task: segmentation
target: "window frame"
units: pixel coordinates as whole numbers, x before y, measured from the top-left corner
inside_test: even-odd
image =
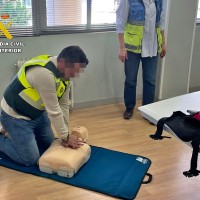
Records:
[[[46,12],[46,0],[42,1],[38,0],[34,0],[36,1],[32,1],[32,5],[33,23],[33,29],[34,35],[43,35],[62,34],[82,33],[99,32],[104,32],[115,31],[116,27],[116,23],[103,24],[93,25],[91,23],[92,1],[93,0],[87,0],[87,21],[86,25],[82,25],[76,26],[78,25],[70,26],[64,26],[48,27],[46,26],[47,22]],[[34,27],[35,24],[35,29]]]
[[[46,13],[47,15],[46,4],[46,0],[33,0],[31,1],[32,5],[32,26],[16,27],[12,27],[8,29],[12,36],[16,38],[17,37],[31,37],[43,35],[67,34],[85,33],[96,32],[105,32],[114,31],[116,28],[116,22],[114,23],[101,24],[93,25],[91,24],[92,4],[92,0],[86,0],[87,2],[87,19],[86,24],[82,25],[59,26],[51,27],[47,27],[47,18]],[[5,35],[1,34],[0,38],[5,38]]]

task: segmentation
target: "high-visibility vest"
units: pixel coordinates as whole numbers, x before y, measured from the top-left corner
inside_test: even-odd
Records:
[[[12,108],[18,113],[22,115],[26,116],[32,119],[35,119],[41,115],[45,110],[45,106],[37,90],[30,85],[27,80],[26,75],[26,70],[31,67],[38,66],[44,67],[51,71],[53,74],[55,78],[56,92],[58,99],[59,100],[62,96],[66,90],[67,87],[69,83],[68,81],[61,81],[60,78],[60,74],[58,70],[54,64],[50,61],[51,56],[49,55],[40,55],[24,63],[17,74],[16,75],[13,80],[6,89],[4,93],[4,97],[8,105]]]
[[[137,53],[141,53],[142,49],[142,41],[144,29],[145,19],[145,8],[144,4],[142,0],[129,0],[130,11],[127,22],[124,34],[124,38],[125,48],[129,51],[131,51]],[[163,1],[161,0],[155,0],[156,10],[156,26],[155,28],[157,33],[158,47],[158,52],[161,52],[162,38],[160,26],[160,17],[162,9]]]

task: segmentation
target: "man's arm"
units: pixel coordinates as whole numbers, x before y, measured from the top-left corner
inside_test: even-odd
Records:
[[[62,112],[63,113],[64,121],[67,127],[69,127],[69,114],[70,102],[69,95],[70,91],[70,87],[69,84],[66,90],[62,96],[59,101],[59,104],[61,108]]]
[[[56,92],[56,87],[55,83],[54,76],[51,71],[45,68],[39,67],[36,67],[29,69],[26,76],[31,86],[37,90],[44,104],[49,118],[52,124],[56,131],[60,136],[62,140],[67,142],[62,143],[65,146],[69,146],[74,148],[78,148],[81,145],[77,137],[76,137],[69,135],[69,130],[67,124],[65,124],[63,113],[59,104],[58,99]]]
[[[33,68],[28,70],[27,74],[27,78],[33,88],[35,88],[38,92],[44,104],[49,118],[53,126],[60,135],[63,138],[67,137],[68,133],[68,128],[64,122],[63,114],[59,104],[58,99],[56,93],[56,87],[55,83],[54,76],[51,71],[45,68],[39,67],[35,67]]]

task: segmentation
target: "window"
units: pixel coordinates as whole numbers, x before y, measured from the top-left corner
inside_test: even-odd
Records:
[[[47,27],[50,26],[57,26],[74,25],[85,24],[87,23],[86,19],[87,9],[87,1],[83,0],[75,0],[71,1],[61,0],[46,0],[46,9]]]
[[[115,0],[93,0],[92,3],[91,23],[92,24],[111,24],[115,23],[116,20],[115,13],[117,5],[117,1]]]
[[[12,35],[16,36],[49,34],[60,33],[85,32],[96,31],[114,30],[116,18],[115,15],[116,8],[119,0],[0,0],[0,9],[1,21],[5,27]],[[0,36],[4,35],[1,31]]]
[[[99,30],[112,29],[115,27],[115,23],[116,19],[115,14],[116,9],[118,0],[46,0],[46,4],[42,6],[42,10],[45,10],[46,14],[47,15],[42,17],[42,28],[41,26],[42,31],[59,31],[63,30],[70,31],[86,31]]]
[[[3,32],[3,28],[9,30],[12,35],[16,35],[17,33],[22,36],[25,35],[29,34],[33,34],[32,29],[32,9],[31,0],[0,0],[0,13],[1,19],[0,17],[1,25],[1,31],[0,35],[4,35]]]
[[[197,17],[197,22],[200,22],[200,0],[198,4]]]

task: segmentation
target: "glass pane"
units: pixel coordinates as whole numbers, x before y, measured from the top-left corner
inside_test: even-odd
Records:
[[[200,19],[200,1],[199,1],[197,14],[197,19]]]
[[[92,0],[92,9],[91,20],[91,24],[106,24],[115,23],[116,21],[116,14],[115,14],[117,6],[119,0]]]
[[[47,20],[47,26],[57,26],[76,25],[82,25],[87,23],[87,0],[46,0]]]
[[[15,0],[12,1],[8,0],[0,0],[0,11],[1,21],[5,26],[7,28],[16,28],[27,27],[27,26],[31,27],[32,25],[32,7],[31,0],[23,0],[19,1]]]

